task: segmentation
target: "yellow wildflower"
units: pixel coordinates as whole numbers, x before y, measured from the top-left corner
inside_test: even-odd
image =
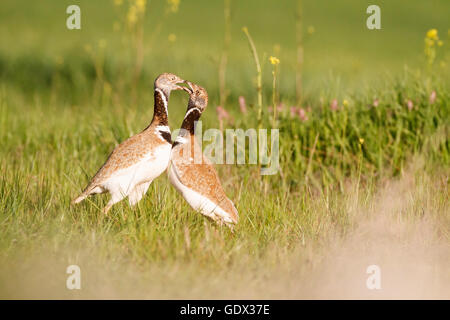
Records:
[[[136,23],[137,19],[137,10],[136,6],[132,5],[129,9],[129,10],[127,14],[127,20],[129,25],[132,26]]]
[[[435,41],[429,38],[425,38],[425,42],[426,46],[431,47],[433,47],[435,42]]]
[[[248,28],[244,26],[243,28],[242,26],[242,30],[244,33],[248,33]]]
[[[169,33],[168,40],[170,42],[175,42],[176,40],[176,35],[172,33],[170,35]]]
[[[145,10],[146,4],[146,0],[136,0],[136,5],[138,13],[139,12],[144,12]]]
[[[430,29],[426,34],[426,36],[424,40],[425,42],[425,50],[424,50],[427,61],[430,66],[433,64],[436,57],[436,46],[440,47],[444,45],[443,41],[439,40],[438,36],[438,32],[437,29]]]
[[[359,138],[359,142],[361,145],[364,144],[364,139],[363,138]]]
[[[344,99],[343,102],[343,106],[348,106],[349,103],[347,99]]]
[[[427,33],[427,35],[426,33],[427,38],[434,40],[437,40],[438,38],[438,33],[437,29],[430,29]]]
[[[277,58],[273,56],[270,56],[269,60],[272,65],[276,65],[280,63],[280,60]]]
[[[176,13],[178,10],[179,5],[180,1],[181,0],[167,0],[167,2],[169,6],[169,11],[173,13]]]
[[[314,26],[308,26],[307,31],[308,34],[312,35],[315,31],[315,30]]]

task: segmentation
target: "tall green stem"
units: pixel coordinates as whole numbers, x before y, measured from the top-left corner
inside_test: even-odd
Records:
[[[296,77],[296,94],[297,102],[298,106],[301,106],[303,97],[302,94],[302,83],[303,61],[303,57],[304,53],[303,53],[302,20],[302,1],[298,0],[297,5],[296,25],[297,49],[297,54]]]
[[[220,99],[220,105],[225,107],[227,97],[228,93],[226,89],[226,70],[228,58],[228,52],[229,46],[231,39],[230,24],[231,26],[230,9],[230,0],[224,0],[224,13],[225,27],[224,46],[223,51],[221,57],[219,68],[219,77]]]
[[[253,56],[256,67],[257,75],[257,82],[258,112],[258,128],[261,128],[262,124],[262,72],[257,51],[251,36],[250,35],[247,27],[243,27],[242,29],[245,34],[246,34]]]

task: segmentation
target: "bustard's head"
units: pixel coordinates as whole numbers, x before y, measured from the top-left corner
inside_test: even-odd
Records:
[[[177,85],[184,83],[184,80],[177,76],[177,75],[170,73],[163,73],[156,78],[154,85],[155,89],[157,88],[162,90],[166,93],[170,93],[170,91],[175,90],[182,90],[183,88],[184,87]]]
[[[184,82],[189,86],[189,88],[183,87],[183,91],[184,90],[188,92],[190,96],[188,104],[188,109],[196,108],[201,112],[202,112],[206,109],[208,102],[208,95],[206,90],[202,87],[191,82],[187,81]]]

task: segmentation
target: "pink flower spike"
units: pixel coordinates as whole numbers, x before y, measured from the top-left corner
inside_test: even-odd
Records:
[[[338,103],[337,99],[334,99],[331,104],[330,107],[331,110],[334,111],[338,110],[339,106],[338,108]]]
[[[241,113],[246,114],[247,112],[245,97],[243,96],[239,96],[239,104]]]
[[[298,110],[297,110],[299,118],[303,121],[307,121],[308,119],[307,114],[306,116],[306,111],[302,108],[298,108]]]
[[[407,104],[408,110],[411,111],[412,110],[414,106],[412,101],[409,99],[408,98]]]
[[[373,102],[373,107],[378,107],[379,103],[379,100],[377,99],[376,98]]]
[[[227,111],[221,106],[217,106],[216,109],[216,110],[218,117],[219,121],[220,121],[224,119],[228,119],[229,117],[229,115]]]
[[[433,90],[430,95],[429,100],[430,104],[434,104],[436,100],[437,94],[435,93],[437,92]]]
[[[291,106],[290,109],[290,113],[291,117],[294,117],[295,116],[297,111],[295,110],[298,109],[294,106]]]

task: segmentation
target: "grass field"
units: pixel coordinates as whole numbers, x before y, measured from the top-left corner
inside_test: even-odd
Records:
[[[445,0],[419,1],[380,1],[382,29],[370,31],[366,27],[368,1],[303,1],[303,48],[304,52],[302,104],[296,104],[296,1],[231,1],[229,50],[224,50],[225,32],[224,1],[159,1],[147,1],[146,10],[130,16],[130,5],[136,1],[76,1],[82,11],[82,30],[66,29],[66,9],[73,1],[47,1],[3,0],[0,6],[0,298],[251,298],[450,298],[450,226],[449,195],[450,45],[449,2]],[[170,71],[207,88],[211,102],[202,117],[204,128],[220,128],[215,108],[221,103],[231,116],[224,119],[224,128],[272,128],[273,122],[271,110],[273,90],[271,56],[279,57],[275,102],[282,105],[274,126],[280,129],[280,174],[261,176],[257,165],[216,165],[224,188],[241,214],[234,233],[217,226],[191,209],[162,174],[151,186],[146,196],[134,210],[124,201],[114,206],[107,217],[99,212],[109,197],[96,195],[78,206],[69,205],[117,144],[146,127],[153,113],[153,81],[158,74]],[[180,127],[188,100],[183,92],[173,92],[169,108],[171,130]],[[254,41],[262,66],[262,120],[258,122],[257,72],[243,27],[247,27]],[[424,40],[428,30],[436,28],[443,46],[433,43],[436,54],[431,64],[424,52]],[[367,266],[377,264],[382,270],[382,290],[366,289]],[[67,265],[79,265],[82,273],[82,290],[66,289]],[[248,112],[241,113],[237,97],[245,96]],[[291,115],[290,106],[302,107],[306,116]],[[226,70],[225,92],[220,85],[220,70]],[[227,58],[226,69],[219,69],[225,51]]]

